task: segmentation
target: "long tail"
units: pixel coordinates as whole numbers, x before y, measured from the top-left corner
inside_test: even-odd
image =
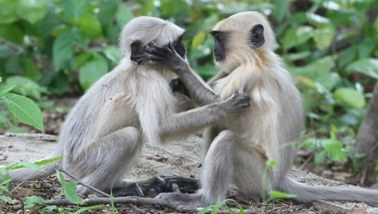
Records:
[[[17,169],[9,171],[9,173],[12,179],[12,181],[16,182],[29,181],[35,180],[46,177],[54,173],[54,171],[59,165],[61,161],[59,159],[58,161],[51,163],[46,164],[42,166],[44,170],[45,171],[42,171],[30,168],[25,168]],[[60,155],[56,153],[55,152],[42,160],[49,159],[59,156]]]
[[[311,186],[301,183],[290,178],[287,178],[286,181],[281,183],[280,188],[283,191],[296,195],[295,200],[302,202],[310,202],[318,200],[325,200],[348,201],[353,201],[364,202],[370,205],[374,206],[378,206],[378,191],[365,189],[360,187],[354,186]]]

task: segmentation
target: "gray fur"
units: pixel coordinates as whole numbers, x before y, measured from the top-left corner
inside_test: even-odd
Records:
[[[218,99],[224,100],[231,96],[235,91],[240,91],[248,94],[251,98],[251,107],[242,114],[227,118],[221,128],[214,127],[207,131],[206,143],[204,147],[206,155],[203,162],[203,171],[201,177],[202,188],[194,195],[162,193],[157,197],[177,202],[194,206],[211,204],[219,200],[224,200],[230,185],[235,185],[244,194],[266,196],[269,191],[276,190],[296,194],[295,200],[303,202],[311,202],[315,200],[340,200],[365,202],[377,206],[378,202],[378,191],[368,190],[357,187],[332,187],[318,186],[314,187],[294,181],[287,176],[292,167],[296,153],[296,143],[299,141],[304,122],[302,103],[300,94],[293,82],[289,72],[285,69],[280,57],[275,54],[272,49],[275,40],[272,29],[264,16],[256,12],[243,12],[234,15],[218,23],[213,30],[228,33],[226,59],[216,63],[222,72],[211,80],[210,84],[217,95],[210,94],[204,86],[200,87],[189,66],[185,67],[182,62],[176,66],[176,72],[187,87],[191,94],[195,94],[194,99],[200,97],[201,103],[210,103]],[[248,34],[250,29],[257,24],[263,24],[265,42],[260,48],[252,49],[248,44]],[[266,166],[266,160],[274,160],[279,164],[272,167]]]
[[[139,66],[130,60],[130,44],[136,40],[140,40],[144,46],[152,41],[161,45],[174,41],[184,33],[182,29],[172,23],[157,18],[147,17],[140,17],[132,20],[124,27],[120,39],[121,48],[124,52],[125,56],[118,66],[98,80],[79,100],[69,113],[61,130],[58,140],[57,151],[51,156],[63,156],[62,160],[57,163],[45,166],[46,172],[42,173],[31,169],[22,169],[11,171],[11,176],[14,181],[34,180],[52,174],[56,168],[60,167],[86,184],[102,190],[108,190],[113,187],[123,186],[123,176],[128,172],[142,152],[142,145],[145,141],[151,144],[159,145],[172,138],[181,138],[205,127],[219,123],[230,113],[238,112],[245,108],[248,101],[241,95],[235,96],[225,101],[185,112],[177,113],[175,99],[168,83],[177,76],[170,70],[165,67],[147,64]],[[82,187],[78,190],[82,193],[88,193],[88,189]]]

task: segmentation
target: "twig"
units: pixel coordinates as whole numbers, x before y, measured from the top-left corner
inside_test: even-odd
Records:
[[[59,171],[65,174],[71,178],[79,184],[88,188],[102,196],[110,198],[112,196],[100,190],[89,185],[85,184],[78,179],[74,177],[74,176],[62,169],[56,169]],[[132,204],[129,204],[129,206],[137,212],[140,213],[145,213],[145,211],[144,210],[137,207]]]
[[[299,167],[299,169],[303,169],[306,165],[307,166],[308,163],[313,159],[314,155],[314,153],[312,153],[309,158],[307,158],[303,164]]]
[[[10,47],[18,51],[22,52],[26,51],[25,50],[23,47],[9,41],[2,38],[0,38],[0,43],[2,43],[8,46],[9,47]]]
[[[133,196],[130,196],[126,197],[121,197],[107,198],[103,197],[95,198],[84,199],[84,203],[80,205],[88,206],[90,205],[105,204],[109,204],[113,203],[118,204],[128,204],[149,205],[158,205],[168,207],[174,209],[179,212],[189,211],[181,208],[179,204],[175,204],[165,200],[154,198],[146,198]],[[58,199],[54,200],[46,201],[45,205],[55,205],[60,206],[75,205],[77,205],[65,199]]]
[[[88,188],[89,189],[90,189],[95,192],[105,197],[110,197],[112,196],[98,189],[83,183],[78,179],[74,177],[74,176],[62,169],[58,168],[57,170],[65,174],[75,181],[79,184]]]

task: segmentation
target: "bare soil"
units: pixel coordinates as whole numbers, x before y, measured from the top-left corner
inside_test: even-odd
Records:
[[[155,147],[148,145],[144,145],[143,151],[143,155],[127,178],[140,179],[147,179],[157,175],[164,176],[178,175],[187,177],[198,178],[201,169],[199,157],[202,137],[195,135],[181,142],[174,142],[163,147]],[[230,196],[245,208],[246,213],[345,213],[378,213],[378,208],[372,208],[363,203],[349,203],[329,202],[321,201],[310,204],[301,204],[288,200],[278,200],[264,205],[254,200],[250,201],[234,195]],[[55,136],[51,135],[29,134],[20,135],[8,134],[0,136],[0,165],[3,165],[20,161],[26,161],[37,160],[45,156],[55,149]],[[13,185],[11,195],[16,205],[3,205],[1,208],[4,213],[17,213],[13,209],[20,206],[20,200],[26,196],[35,195],[39,195],[46,199],[55,199],[61,197],[60,190],[60,185],[55,176],[50,176],[48,178],[34,182],[26,182],[17,187]],[[328,180],[300,170],[293,170],[291,175],[298,180],[313,185],[346,185],[335,181]],[[151,205],[137,206],[146,213],[178,213],[173,210],[168,208]],[[137,213],[136,210],[127,205],[116,205],[117,213]],[[105,206],[99,210],[87,212],[88,213],[111,213],[111,206]],[[34,211],[24,208],[25,213],[42,213],[41,208]],[[240,213],[234,205],[230,205],[234,210],[235,213]],[[78,208],[70,206],[74,210]]]

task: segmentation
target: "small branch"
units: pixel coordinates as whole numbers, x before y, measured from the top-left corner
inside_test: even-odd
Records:
[[[98,189],[83,183],[78,179],[76,178],[72,175],[64,170],[59,168],[60,169],[56,169],[59,171],[63,173],[68,176],[76,182],[77,182],[77,184],[84,186],[99,194],[100,195],[104,196],[105,197],[111,197],[110,195]]]
[[[307,165],[313,158],[314,157],[314,153],[313,152],[310,156],[310,157],[307,158],[304,162],[299,168],[300,169],[304,169]]]
[[[93,198],[85,199],[83,204],[80,204],[85,206],[101,204],[112,204],[110,203],[119,204],[127,204],[148,205],[158,205],[168,207],[174,209],[179,212],[187,211],[180,208],[180,205],[171,203],[168,201],[160,199],[152,198],[147,198],[132,196],[127,196],[129,197],[124,197],[104,198],[106,197],[98,198]],[[45,205],[55,205],[60,206],[77,205],[65,199],[56,199],[58,200],[54,200],[46,201]]]
[[[83,183],[78,179],[69,173],[62,169],[56,169],[59,171],[63,173],[68,176],[79,184],[88,188],[102,196],[106,197],[110,197],[112,196],[98,189]],[[129,204],[129,206],[137,212],[140,213],[145,213],[144,210],[141,209],[137,207],[132,204]]]
[[[2,43],[8,46],[8,47],[12,47],[11,48],[21,52],[24,52],[25,51],[24,47],[21,46],[11,42],[3,38],[0,38],[0,44]]]

